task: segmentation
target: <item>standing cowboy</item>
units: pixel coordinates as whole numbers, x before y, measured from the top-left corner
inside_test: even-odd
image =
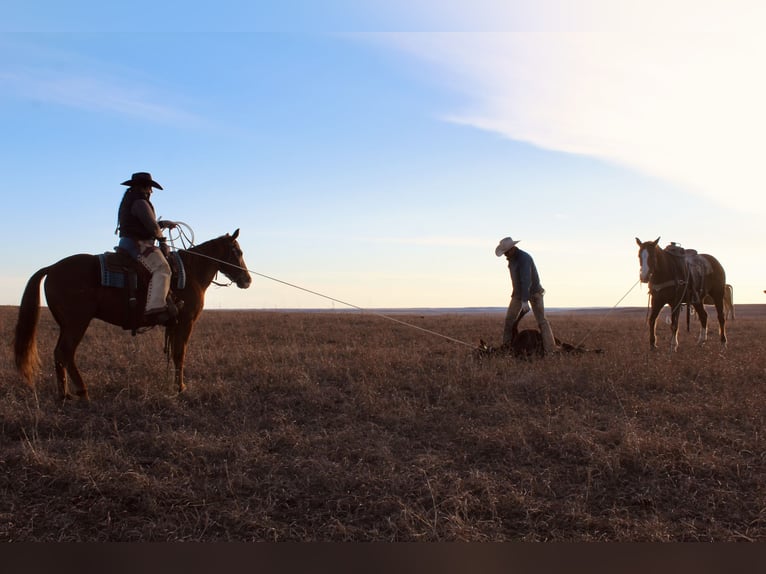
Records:
[[[178,313],[176,306],[167,304],[172,271],[166,259],[168,248],[161,229],[172,229],[177,226],[174,222],[166,220],[158,221],[150,198],[154,188],[163,189],[148,172],[138,172],[120,185],[129,186],[122,199],[118,213],[119,247],[141,263],[152,274],[149,282],[144,317],[144,321],[149,324],[163,324]],[[159,242],[159,248],[155,245],[155,241]]]
[[[545,315],[543,296],[545,291],[541,285],[539,275],[533,259],[529,254],[519,249],[516,245],[519,241],[508,237],[501,239],[495,251],[496,256],[506,255],[511,277],[513,289],[510,302],[506,316],[503,337],[503,345],[510,345],[512,336],[512,328],[522,309],[528,310],[530,305],[541,332],[545,354],[553,353],[558,350],[551,327]]]

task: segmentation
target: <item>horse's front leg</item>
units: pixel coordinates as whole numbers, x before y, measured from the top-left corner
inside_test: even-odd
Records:
[[[175,361],[175,383],[179,394],[184,392],[186,390],[186,386],[184,380],[184,364],[183,366],[184,359],[182,356],[180,359]]]
[[[650,349],[654,350],[657,349],[656,338],[656,321],[662,307],[657,307],[652,305],[651,313],[649,319],[649,335]]]
[[[186,387],[184,380],[184,363],[186,348],[186,340],[176,340],[173,351],[173,360],[175,369],[174,382],[179,393],[183,393],[185,391]]]
[[[693,305],[696,312],[700,322],[700,330],[697,342],[699,346],[703,346],[707,340],[707,330],[708,315],[702,303],[696,303]]]
[[[175,370],[174,382],[179,393],[183,393],[186,388],[184,377],[184,363],[188,342],[191,332],[191,325],[185,324],[182,321],[176,328],[173,338],[172,354]]]
[[[677,352],[678,346],[678,331],[679,327],[680,305],[676,306],[678,307],[673,308],[671,315],[671,327],[670,350],[670,354]]]

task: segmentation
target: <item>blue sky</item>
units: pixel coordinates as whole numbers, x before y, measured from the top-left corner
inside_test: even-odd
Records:
[[[766,125],[766,82],[761,75],[766,48],[759,26],[766,15],[758,2],[608,2],[601,0],[527,2],[399,0],[355,2],[221,2],[192,9],[182,2],[134,2],[126,6],[92,2],[11,2],[0,6],[0,167],[5,178],[0,304],[17,306],[26,280],[37,269],[73,253],[111,250],[122,181],[135,171],[150,171],[165,189],[152,197],[159,215],[190,224],[199,242],[241,228],[241,243],[250,269],[365,308],[506,306],[511,287],[504,260],[493,255],[498,239],[511,234],[537,260],[549,307],[613,306],[628,292],[621,305],[647,305],[646,286],[639,286],[635,238],[674,241],[720,258],[739,303],[764,303],[762,236],[764,176],[760,154]],[[250,290],[210,288],[207,308],[328,308],[334,303],[258,276]]]

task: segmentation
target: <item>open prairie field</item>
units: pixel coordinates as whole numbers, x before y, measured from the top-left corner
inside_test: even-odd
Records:
[[[0,374],[0,541],[766,541],[766,315],[762,306],[738,306],[736,320],[729,321],[729,349],[720,354],[715,320],[708,346],[696,347],[697,322],[681,332],[679,353],[667,352],[668,325],[658,325],[663,350],[649,352],[644,309],[551,314],[557,337],[606,352],[526,361],[504,358],[476,361],[470,347],[374,315],[350,312],[205,311],[195,329],[187,358],[187,393],[176,395],[159,328],[140,336],[94,321],[77,355],[91,394],[91,403],[58,403],[52,361],[56,330],[47,309],[43,309],[38,343],[44,365],[34,393],[15,374],[10,347],[17,309],[0,307],[0,330],[4,341]],[[396,318],[468,343],[500,342],[502,314],[396,314]]]

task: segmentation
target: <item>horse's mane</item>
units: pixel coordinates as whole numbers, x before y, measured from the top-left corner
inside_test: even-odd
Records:
[[[193,246],[187,249],[189,251],[204,251],[211,245],[219,242],[227,238],[229,238],[232,236],[229,234],[225,234],[218,237],[204,241],[204,242]]]
[[[684,257],[675,254],[667,250],[662,248],[655,244],[653,247],[654,253],[655,264],[657,268],[655,271],[655,276],[662,276],[659,278],[663,281],[667,279],[682,279],[686,274]],[[654,282],[660,282],[656,277]]]

